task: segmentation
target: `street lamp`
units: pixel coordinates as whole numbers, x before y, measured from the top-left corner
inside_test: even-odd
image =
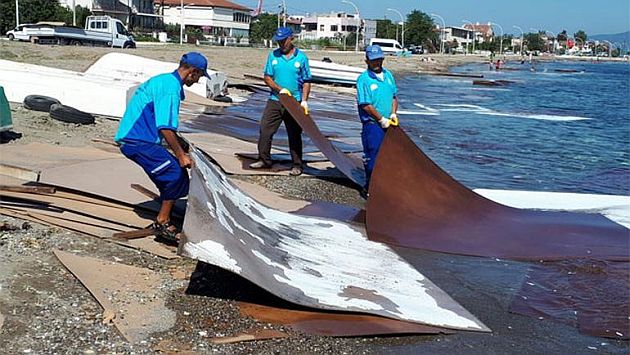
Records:
[[[492,23],[491,21],[491,25],[495,25],[498,26],[501,31],[500,38],[500,50],[499,55],[502,55],[502,48],[503,36],[504,32],[502,26],[497,23]]]
[[[19,25],[19,5],[18,1],[20,0],[15,0],[16,6],[16,27],[20,26]]]
[[[440,54],[444,54],[444,46],[445,28],[445,23],[444,19],[440,16],[436,14],[432,13],[430,16],[439,18],[442,22],[443,26],[441,31],[442,33],[440,40]]]
[[[344,3],[349,4],[354,7],[354,8],[356,12],[356,18],[358,22],[357,21],[356,31],[356,35],[355,52],[358,52],[359,33],[360,23],[360,15],[358,7],[352,2],[348,0],[343,0],[340,2]]]
[[[404,49],[405,45],[405,28],[404,30],[405,25],[405,21],[403,16],[401,12],[397,10],[392,8],[389,8],[386,10],[396,12],[400,17],[401,18],[402,30],[401,37],[402,35],[402,46]]]
[[[181,0],[181,10],[180,15],[181,13],[180,30],[180,45],[184,44],[183,43],[184,29],[185,25],[184,20],[184,0]],[[193,6],[196,4],[192,3],[185,6]]]
[[[523,49],[524,37],[524,33],[522,29],[518,26],[514,25],[513,27],[517,29],[521,32],[521,48],[520,52],[521,58],[523,55]]]
[[[466,23],[471,25],[472,35],[472,53],[474,56],[475,50],[475,44],[476,38],[475,33],[475,29],[474,24],[470,21],[465,19],[461,21],[464,23]]]

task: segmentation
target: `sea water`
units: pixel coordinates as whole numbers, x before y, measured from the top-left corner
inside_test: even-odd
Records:
[[[483,80],[508,80],[506,85],[489,87],[472,85],[472,78],[458,78],[421,75],[397,77],[399,92],[401,122],[408,133],[427,155],[456,179],[471,188],[569,192],[621,195],[630,195],[630,67],[629,63],[581,62],[560,62],[508,63],[505,67],[513,70],[490,71],[488,64],[472,64],[454,68],[453,72],[484,75]]]

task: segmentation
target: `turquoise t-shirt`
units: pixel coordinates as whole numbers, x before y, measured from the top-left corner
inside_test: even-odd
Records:
[[[180,102],[184,99],[183,82],[178,73],[174,72],[158,75],[149,79],[138,88],[131,99],[121,120],[114,140],[118,143],[142,142],[147,143],[161,143],[162,136],[158,133],[162,128],[177,131]]]
[[[281,88],[285,88],[289,90],[291,94],[297,101],[301,101],[303,83],[312,81],[308,58],[303,52],[296,48],[291,57],[287,59],[278,48],[269,54],[264,71],[264,75],[271,77]],[[270,99],[278,101],[279,99],[277,93],[272,92]]]
[[[357,100],[359,115],[361,122],[365,123],[374,119],[363,109],[362,105],[372,105],[383,117],[387,118],[391,115],[392,103],[397,94],[397,89],[394,77],[387,69],[382,69],[383,79],[378,78],[377,74],[369,70],[367,70],[360,75],[357,80]]]

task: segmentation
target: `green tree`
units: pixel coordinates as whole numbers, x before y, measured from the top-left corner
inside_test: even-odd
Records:
[[[263,40],[272,38],[274,33],[277,28],[277,19],[276,15],[268,13],[263,13],[256,17],[250,26],[250,41],[253,43],[261,43]]]
[[[542,51],[545,45],[545,44],[542,38],[539,33],[528,33],[524,35],[524,45],[526,45],[528,50],[531,51]]]
[[[581,39],[582,43],[581,41],[582,44],[586,43],[587,38],[587,34],[582,30],[580,30],[575,33],[574,34],[574,38],[578,38]]]
[[[428,47],[432,47],[432,42],[438,40],[438,34],[432,30],[436,27],[431,17],[425,13],[418,10],[413,10],[407,17],[405,24],[405,43],[418,45],[422,45]]]
[[[73,14],[71,9],[63,6],[60,6],[57,10],[55,17],[58,21],[63,22],[67,25],[73,25]],[[85,25],[86,18],[92,14],[88,8],[77,5],[75,10],[76,12],[76,26],[80,27],[84,27]]]
[[[561,42],[567,41],[568,37],[567,31],[565,30],[564,30],[557,35],[557,39],[560,43]]]
[[[394,38],[396,33],[396,26],[398,26],[391,21],[392,20],[386,19],[379,19],[381,20],[376,20],[377,22],[377,28],[376,37],[379,38]]]
[[[72,13],[70,9],[60,5],[58,1],[48,0],[19,0],[19,9],[20,23],[36,23],[42,21],[46,21],[63,22],[67,24],[72,24]],[[15,13],[15,1],[3,0],[0,3],[0,33],[4,34],[7,31],[14,28],[16,24]],[[77,26],[83,25],[86,17],[92,13],[87,9],[77,5]]]

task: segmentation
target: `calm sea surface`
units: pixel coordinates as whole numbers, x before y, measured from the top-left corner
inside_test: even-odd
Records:
[[[471,78],[455,78],[428,76],[412,76],[398,77],[401,118],[408,133],[423,150],[439,165],[458,180],[471,188],[479,188],[574,192],[623,195],[630,195],[630,65],[626,63],[552,62],[535,64],[535,72],[530,71],[530,65],[514,62],[506,66],[518,70],[488,71],[488,65],[477,64],[454,68],[454,72],[484,74],[484,80],[508,80],[514,82],[505,86],[493,87],[473,86]],[[559,72],[571,69],[577,72]]]

